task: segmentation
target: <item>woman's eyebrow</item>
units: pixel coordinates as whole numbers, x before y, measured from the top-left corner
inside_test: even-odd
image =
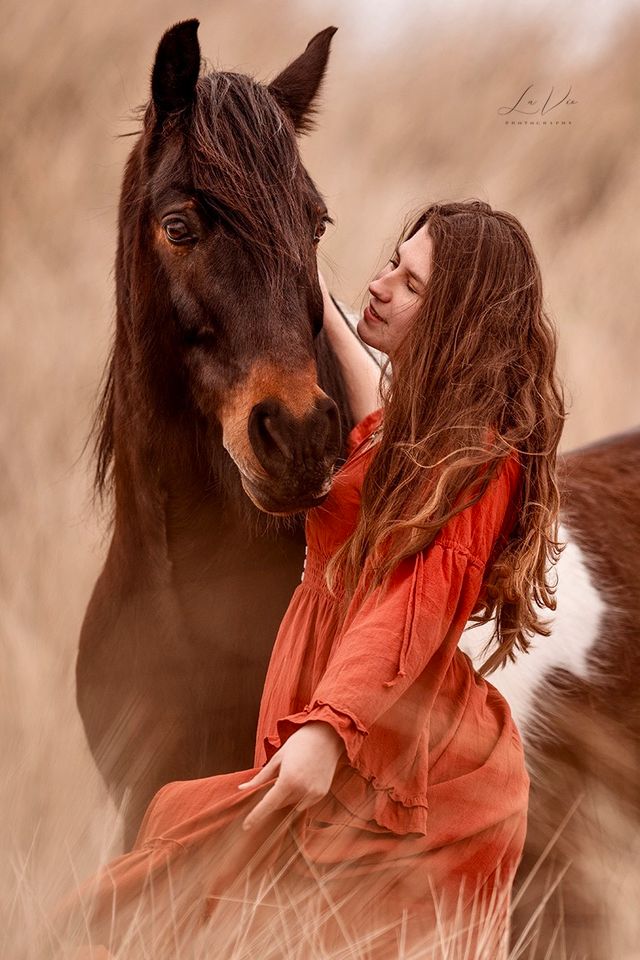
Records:
[[[426,282],[417,274],[412,270],[406,264],[402,264],[405,270],[410,277],[421,286],[426,286]],[[395,252],[397,256],[401,263],[402,263],[402,256],[399,248],[396,248]]]

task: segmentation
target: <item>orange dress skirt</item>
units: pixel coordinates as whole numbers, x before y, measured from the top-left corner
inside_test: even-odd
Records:
[[[203,939],[207,955],[232,956],[239,943],[261,942],[256,957],[287,955],[282,944],[306,944],[299,955],[329,956],[357,943],[365,956],[382,959],[419,944],[431,950],[453,937],[470,959],[480,943],[486,956],[506,955],[511,886],[525,840],[529,784],[520,737],[505,699],[478,674],[456,644],[480,596],[485,571],[496,546],[512,525],[521,468],[510,458],[477,502],[453,517],[427,549],[399,564],[386,587],[377,588],[361,603],[358,589],[340,626],[337,602],[324,585],[323,570],[329,557],[356,524],[362,482],[375,447],[366,442],[381,420],[381,409],[363,419],[349,434],[348,458],[337,473],[326,502],[306,514],[307,554],[302,579],[294,592],[275,641],[261,701],[253,769],[165,785],[151,800],[132,851],[106,865],[61,905],[55,916],[65,935],[136,955],[141,942],[154,958],[177,956],[180,941]],[[345,744],[329,793],[315,805],[297,813],[294,807],[277,811],[260,827],[244,832],[240,824],[277,779],[240,792],[237,785],[251,779],[292,733],[310,719],[330,722]]]

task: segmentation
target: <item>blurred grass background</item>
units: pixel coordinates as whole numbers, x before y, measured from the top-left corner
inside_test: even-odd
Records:
[[[0,63],[5,93],[0,146],[3,209],[0,388],[0,633],[3,655],[0,713],[4,733],[0,782],[2,865],[0,896],[9,907],[44,902],[68,886],[72,861],[80,874],[92,870],[99,856],[118,849],[117,822],[89,756],[74,703],[74,661],[80,622],[108,543],[105,524],[91,506],[89,458],[81,455],[112,330],[117,205],[123,164],[133,139],[117,136],[137,129],[128,112],[147,98],[150,71],[160,34],[175,21],[197,15],[202,52],[211,65],[269,78],[301,52],[312,35],[332,22],[337,26],[317,131],[302,141],[303,156],[337,223],[322,242],[321,265],[334,292],[356,309],[409,212],[431,200],[477,196],[519,217],[531,235],[541,263],[548,306],[560,332],[560,366],[571,402],[563,449],[630,427],[640,420],[639,334],[640,186],[640,10],[637,4],[614,6],[605,19],[596,4],[529,5],[526,18],[501,4],[455,3],[445,15],[433,4],[389,2],[383,8],[358,2],[219,0],[216,4],[162,0],[100,4],[43,0],[28,6],[7,0]],[[576,103],[549,114],[573,122],[559,126],[507,126],[497,108],[512,104],[531,82],[542,99],[569,90]]]

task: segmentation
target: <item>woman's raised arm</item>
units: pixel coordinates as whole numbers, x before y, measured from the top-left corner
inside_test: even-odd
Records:
[[[367,415],[381,406],[381,398],[379,393],[380,367],[334,304],[323,277],[319,272],[319,278],[324,300],[324,327],[344,373],[351,412],[356,423]]]

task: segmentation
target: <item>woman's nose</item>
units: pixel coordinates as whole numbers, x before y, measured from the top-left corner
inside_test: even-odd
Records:
[[[371,282],[368,289],[371,296],[382,302],[388,302],[390,295],[386,288],[382,278],[377,278]]]

